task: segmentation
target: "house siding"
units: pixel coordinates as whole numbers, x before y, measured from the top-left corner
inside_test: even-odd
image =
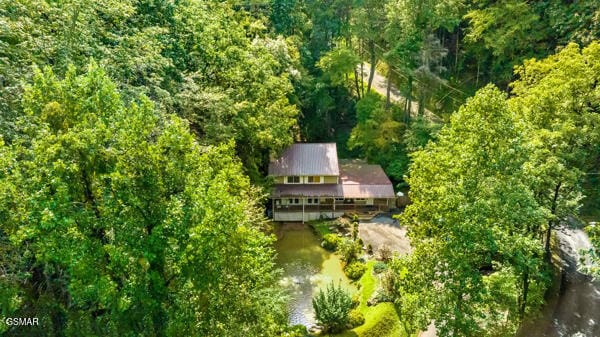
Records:
[[[337,184],[338,182],[338,177],[336,176],[325,176],[324,179],[324,183],[327,184]]]

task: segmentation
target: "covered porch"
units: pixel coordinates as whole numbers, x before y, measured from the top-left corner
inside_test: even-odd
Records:
[[[291,197],[277,198],[272,199],[273,219],[276,221],[306,221],[324,218],[335,218],[349,212],[364,213],[382,211],[388,211],[390,207],[394,207],[394,199],[384,198],[341,198],[305,197],[289,196]]]

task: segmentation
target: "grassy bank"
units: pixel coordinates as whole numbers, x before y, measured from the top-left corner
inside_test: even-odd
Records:
[[[345,331],[339,334],[331,335],[325,335],[329,337],[392,337],[405,336],[400,324],[400,320],[392,303],[381,303],[374,306],[367,306],[367,302],[379,286],[379,280],[377,276],[373,275],[373,266],[376,261],[370,261],[367,263],[368,269],[358,282],[360,286],[361,297],[358,309],[365,317],[365,324],[350,330]]]

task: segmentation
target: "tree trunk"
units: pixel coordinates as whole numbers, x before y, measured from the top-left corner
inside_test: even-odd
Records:
[[[356,92],[357,97],[360,101],[361,96],[358,79],[358,72],[356,67],[354,67],[354,81]],[[346,41],[347,45],[351,51],[352,49],[353,51],[352,44],[352,39],[350,35],[351,34],[347,34]]]
[[[370,63],[371,61],[370,68],[370,72],[368,80],[367,93],[370,92],[375,72],[376,63],[375,46],[375,42],[371,40],[369,43]]]
[[[551,233],[556,221],[555,217],[556,217],[557,200],[559,195],[560,187],[561,189],[562,182],[559,182],[556,186],[554,190],[554,195],[552,200],[551,209],[551,213],[554,219],[549,220],[546,234],[545,249],[546,258],[550,261],[551,256],[550,247]]]
[[[478,85],[479,78],[480,72],[480,62],[478,59],[477,64],[477,68],[476,77],[475,86],[477,89]]]
[[[519,311],[519,316],[521,320],[522,322],[524,318],[527,301],[528,292],[529,284],[529,273],[530,272],[526,271],[523,273],[522,280],[522,296]]]
[[[458,72],[458,61],[459,49],[460,33],[460,29],[457,29],[456,38],[455,57],[455,65],[454,63],[455,74],[459,73]]]
[[[406,122],[409,123],[411,118],[412,108],[412,101],[411,99],[412,95],[412,91],[413,83],[412,85],[413,80],[411,75],[409,75],[408,78],[408,88],[406,100]]]
[[[359,85],[358,76],[358,72],[356,68],[354,71],[354,77],[356,90],[357,96],[360,101],[361,98],[361,91]],[[362,64],[361,67],[362,69]]]

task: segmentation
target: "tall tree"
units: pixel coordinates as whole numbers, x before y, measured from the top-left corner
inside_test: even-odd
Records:
[[[370,67],[369,76],[367,82],[367,93],[371,90],[375,73],[375,69],[379,58],[377,53],[381,54],[381,51],[378,52],[377,47],[381,48],[384,41],[382,34],[386,24],[387,19],[385,9],[386,1],[376,0],[365,0],[360,2],[358,6],[354,10],[352,14],[352,29],[355,35],[359,40],[363,47],[367,50]]]
[[[34,335],[75,335],[222,336],[276,335],[286,319],[277,290],[271,240],[260,231],[264,222],[257,201],[257,191],[252,188],[233,152],[233,146],[201,147],[194,140],[184,119],[158,112],[147,98],[141,97],[131,104],[124,104],[115,86],[101,69],[92,63],[84,75],[77,76],[73,67],[69,69],[64,80],[59,80],[50,69],[35,73],[33,84],[25,90],[23,109],[27,115],[21,122],[24,131],[10,147],[0,146],[0,218],[0,250],[9,252],[0,282],[3,294],[11,294],[8,305],[2,307],[2,316],[38,316],[41,322]],[[24,331],[2,325],[5,335],[18,335]],[[11,258],[15,253],[22,259]]]
[[[526,166],[532,179],[531,184],[539,204],[544,206],[548,213],[548,219],[545,231],[546,254],[550,257],[550,239],[552,230],[568,216],[577,214],[582,196],[582,178],[599,154],[598,142],[600,135],[600,98],[598,94],[598,88],[600,64],[600,43],[593,43],[581,50],[576,44],[571,44],[556,54],[542,60],[529,60],[517,69],[516,73],[519,79],[511,84],[515,96],[509,102],[518,115],[529,136],[530,147],[534,150]]]
[[[544,215],[528,186],[522,167],[529,155],[521,129],[514,122],[504,96],[498,89],[488,86],[480,91],[452,117],[450,125],[442,129],[435,143],[430,143],[422,150],[415,153],[408,181],[411,187],[411,204],[401,218],[409,228],[409,235],[419,261],[431,261],[412,263],[414,276],[409,279],[418,280],[433,294],[423,295],[429,318],[435,320],[439,336],[474,336],[493,335],[495,330],[485,329],[488,324],[486,318],[508,313],[508,318],[499,328],[514,331],[519,321],[519,304],[515,299],[522,298],[527,308],[527,294],[544,292],[542,248],[536,236],[528,228],[542,223]],[[498,290],[512,300],[507,303],[490,300],[490,294]],[[419,296],[414,287],[407,287],[409,292],[403,296]],[[501,287],[492,280],[503,280]],[[417,322],[423,322],[422,316]]]

